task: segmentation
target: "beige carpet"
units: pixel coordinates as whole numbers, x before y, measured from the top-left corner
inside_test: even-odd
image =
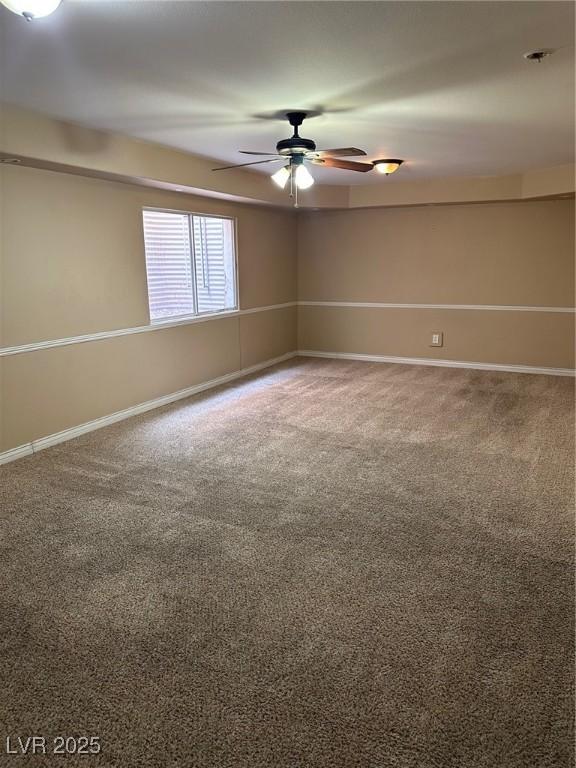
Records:
[[[571,727],[573,666],[573,382],[562,378],[347,362],[308,360],[284,365],[239,384],[122,423],[0,468],[2,522],[0,622],[0,747],[7,736],[97,735],[103,744],[100,757],[0,757],[1,765],[236,768],[559,768],[573,765]]]

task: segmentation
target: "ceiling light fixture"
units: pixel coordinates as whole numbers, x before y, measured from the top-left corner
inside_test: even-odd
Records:
[[[344,147],[317,150],[315,141],[300,136],[299,129],[306,117],[316,114],[303,111],[292,111],[284,113],[293,129],[293,136],[277,141],[276,152],[240,150],[242,154],[268,158],[214,168],[212,170],[217,172],[263,164],[280,162],[288,164],[271,175],[273,182],[283,190],[290,181],[290,196],[295,198],[295,207],[298,207],[298,191],[310,188],[314,183],[314,179],[308,168],[308,164],[320,165],[326,168],[366,173],[374,169],[374,164],[370,162],[358,162],[344,158],[355,156],[366,156],[366,151],[353,147]],[[403,161],[392,161],[399,164]]]
[[[282,189],[284,189],[291,175],[291,171],[290,164],[281,168],[272,175],[271,178],[274,183]]]
[[[400,159],[381,159],[373,161],[373,165],[376,171],[381,174],[389,175],[395,172],[402,165],[404,161]]]
[[[551,56],[555,51],[552,49],[538,49],[536,50],[527,52],[522,56],[527,60],[531,62],[540,63],[542,62],[544,58]]]
[[[60,4],[62,0],[0,0],[0,3],[15,14],[22,16],[28,21],[47,16],[54,12]]]
[[[302,163],[296,164],[291,163],[281,168],[270,176],[273,182],[283,190],[286,186],[288,180],[292,177],[295,184],[298,189],[307,189],[314,184],[314,178],[308,169]]]
[[[306,167],[302,163],[296,167],[294,174],[295,179],[295,183],[298,189],[307,189],[314,184],[314,178]]]
[[[291,156],[289,163],[271,175],[272,181],[283,190],[290,180],[290,197],[294,197],[295,201],[295,207],[298,207],[298,190],[304,190],[310,188],[314,183],[314,178],[304,163],[305,158],[303,154],[300,154]]]

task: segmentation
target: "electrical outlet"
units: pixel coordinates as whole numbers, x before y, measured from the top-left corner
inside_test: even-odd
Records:
[[[434,331],[436,332],[432,332],[430,346],[435,347],[443,347],[443,332]]]

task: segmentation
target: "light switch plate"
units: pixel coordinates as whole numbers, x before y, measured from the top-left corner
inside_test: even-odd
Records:
[[[430,346],[435,347],[443,347],[443,332],[433,331],[431,334],[431,339]]]

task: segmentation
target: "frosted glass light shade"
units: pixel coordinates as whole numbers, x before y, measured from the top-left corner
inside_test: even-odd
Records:
[[[299,189],[306,189],[310,187],[314,184],[314,179],[307,168],[303,165],[299,165],[296,169],[295,174],[295,183]]]
[[[0,0],[3,5],[11,11],[22,16],[28,20],[47,16],[55,11],[61,3],[61,0]]]
[[[281,168],[270,177],[276,185],[283,189],[286,185],[287,182],[290,177],[290,166],[286,166]]]
[[[391,159],[389,160],[377,160],[373,162],[374,167],[378,173],[382,174],[389,175],[395,172],[402,165],[403,161],[395,159]]]

